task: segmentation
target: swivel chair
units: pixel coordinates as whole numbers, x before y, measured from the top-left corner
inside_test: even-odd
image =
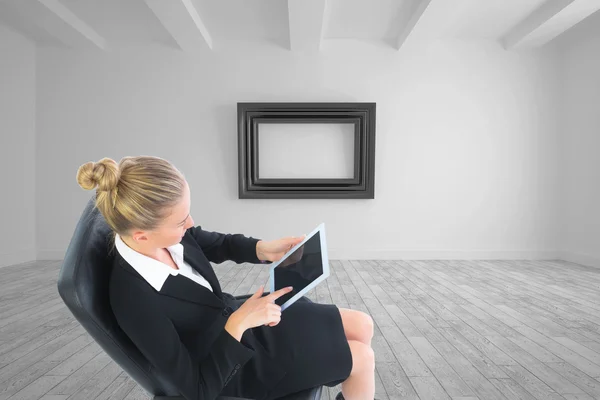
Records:
[[[103,216],[95,206],[95,195],[88,202],[77,224],[59,273],[57,286],[59,294],[76,319],[107,354],[135,381],[156,400],[185,400],[174,385],[170,382],[147,360],[128,337],[120,328],[110,306],[108,295],[108,284],[114,256],[109,253],[109,235],[111,230]],[[277,400],[320,400],[323,387],[319,386],[286,396]],[[219,396],[216,400],[252,400],[228,396]],[[250,295],[236,296],[237,299],[247,299]]]

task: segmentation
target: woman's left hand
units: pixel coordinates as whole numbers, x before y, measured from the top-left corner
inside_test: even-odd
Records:
[[[303,241],[307,234],[300,237],[285,237],[280,239],[269,241],[259,241],[256,246],[257,256],[259,260],[265,260],[273,262],[280,260],[292,247]]]

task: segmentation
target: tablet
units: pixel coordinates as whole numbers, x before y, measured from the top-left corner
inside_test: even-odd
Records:
[[[270,270],[270,289],[271,293],[288,286],[292,286],[293,290],[275,300],[275,303],[281,306],[281,311],[283,311],[329,276],[330,272],[326,243],[325,232],[325,226],[323,222],[313,231],[305,237],[303,241],[299,243],[291,249],[279,260],[273,263]]]

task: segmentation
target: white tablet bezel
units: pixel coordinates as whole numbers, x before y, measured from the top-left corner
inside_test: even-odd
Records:
[[[287,308],[309,291],[316,286],[330,275],[330,270],[329,266],[325,232],[325,224],[323,222],[305,237],[303,241],[299,243],[287,252],[282,258],[271,265],[270,271],[269,284],[271,293],[275,292],[275,284],[274,280],[275,274],[274,269],[281,263],[292,254],[295,250],[301,246],[318,232],[320,233],[321,256],[323,273],[303,289],[285,302],[281,307],[281,312]]]

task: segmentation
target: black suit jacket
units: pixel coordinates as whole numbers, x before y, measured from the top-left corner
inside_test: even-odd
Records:
[[[169,276],[160,291],[156,291],[143,277],[116,252],[109,288],[110,303],[119,325],[151,363],[178,387],[182,395],[189,400],[210,400],[216,398],[235,375],[240,372],[238,384],[243,384],[245,392],[259,399],[281,380],[286,373],[261,343],[257,339],[251,329],[245,330],[240,343],[223,328],[229,317],[243,302],[227,293],[223,293],[210,262],[219,263],[229,259],[237,263],[247,262],[259,263],[256,253],[257,239],[237,234],[227,234],[205,231],[199,226],[188,229],[181,243],[184,247],[184,259],[212,285],[213,292],[180,274]]]

